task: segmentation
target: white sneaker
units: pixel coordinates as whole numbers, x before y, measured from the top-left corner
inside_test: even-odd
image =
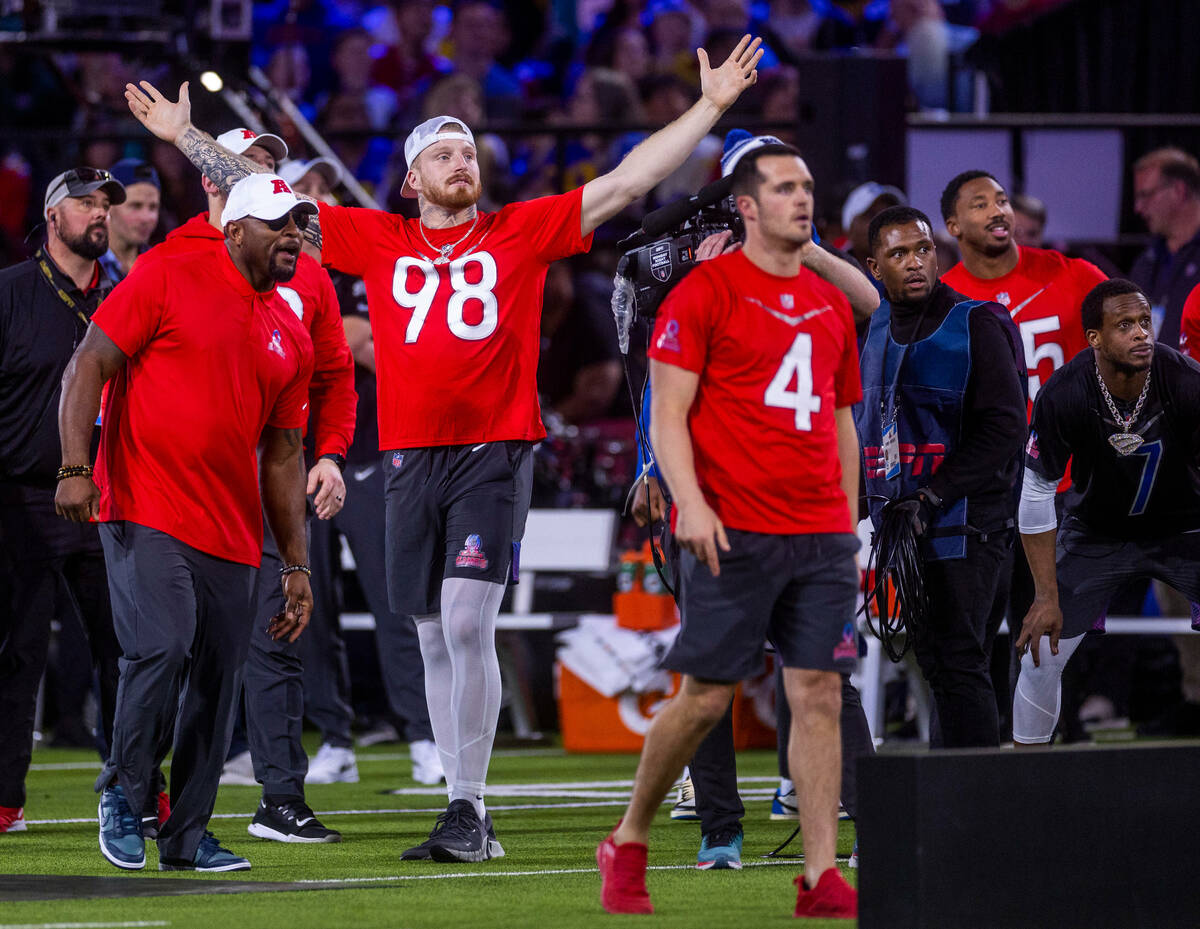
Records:
[[[410,757],[412,761],[412,777],[415,782],[425,785],[435,785],[445,780],[443,765],[434,740],[419,740],[411,743],[409,747]]]
[[[219,782],[220,786],[258,786],[255,778],[251,753],[247,750],[227,760],[223,766]]]
[[[318,784],[343,783],[356,783],[360,780],[353,749],[333,746],[325,742],[320,748],[315,758],[310,763],[304,782]]]

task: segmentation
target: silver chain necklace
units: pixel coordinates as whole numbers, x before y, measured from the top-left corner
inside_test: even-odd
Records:
[[[1147,398],[1150,385],[1150,372],[1148,368],[1144,385],[1131,414],[1126,418],[1119,413],[1115,403],[1104,381],[1097,362],[1096,373],[1101,393],[1118,426],[1123,430],[1108,437],[1108,441],[1120,456],[1126,456],[1137,450],[1144,442],[1143,437],[1130,431],[1133,424],[1138,417]]]
[[[478,222],[479,216],[477,212],[470,227],[464,235],[456,242],[440,246],[435,246],[431,243],[426,235],[423,220],[419,219],[419,226],[422,237],[428,247],[439,255],[432,260],[435,265],[450,263],[452,252],[467,239],[473,232]]]

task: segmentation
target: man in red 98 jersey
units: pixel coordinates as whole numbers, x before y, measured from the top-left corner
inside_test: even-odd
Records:
[[[530,497],[532,444],[545,436],[535,393],[542,289],[550,262],[589,249],[594,229],[642,196],[678,167],[756,76],[760,42],[746,35],[720,67],[713,69],[703,48],[698,51],[703,96],[690,110],[633,149],[613,171],[570,193],[510,205],[492,214],[476,210],[481,191],[474,139],[468,126],[451,117],[436,117],[414,128],[404,144],[408,170],[403,193],[417,198],[421,216],[413,221],[379,211],[319,204],[318,222],[309,225],[308,240],[320,250],[324,264],[364,279],[375,346],[382,467],[386,473],[388,592],[395,612],[413,616],[418,626],[431,721],[447,779],[449,804],[426,841],[405,852],[403,858],[478,862],[503,854],[482,799],[502,694],[493,633],[505,584],[514,571]],[[186,83],[174,104],[144,81],[125,89],[131,112],[158,137],[176,145],[222,191],[258,167],[223,148],[191,124]]]
[[[770,639],[780,660],[792,719],[788,762],[797,791],[806,851],[795,916],[853,917],[858,899],[834,866],[840,774],[841,671],[850,672],[858,661],[855,613],[859,448],[850,407],[862,397],[854,321],[845,294],[803,266],[802,257],[812,244],[812,176],[794,148],[769,144],[743,155],[733,172],[732,192],[747,227],[744,247],[699,265],[669,294],[659,313],[651,347],[652,443],[677,509],[675,536],[682,550],[679,567],[682,630],[662,664],[684,675],[679,694],[657,714],[648,732],[631,800],[623,818],[597,849],[604,909],[614,913],[652,912],[645,882],[649,825],[675,777],[728,707],[736,685],[760,666],[763,641]]]

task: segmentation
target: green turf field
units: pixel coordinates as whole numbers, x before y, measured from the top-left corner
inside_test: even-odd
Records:
[[[498,749],[489,777],[489,808],[507,856],[479,865],[451,865],[399,861],[403,849],[424,839],[445,802],[444,794],[412,783],[404,745],[384,745],[358,751],[360,784],[309,786],[307,799],[326,824],[343,832],[344,842],[334,845],[288,845],[251,838],[246,831],[259,796],[257,787],[222,787],[210,827],[224,845],[252,860],[252,871],[238,875],[159,874],[154,843],[147,843],[147,870],[122,873],[102,858],[97,848],[96,797],[91,788],[99,764],[88,751],[38,749],[27,783],[26,832],[0,835],[0,929],[16,926],[161,926],[215,929],[303,929],[307,927],[387,927],[393,929],[613,927],[632,923],[661,927],[745,927],[793,924],[795,861],[773,862],[760,857],[788,837],[790,824],[767,820],[776,764],[773,752],[747,752],[738,757],[747,812],[743,871],[701,872],[692,868],[699,843],[698,824],[669,821],[665,805],[651,843],[649,887],[658,913],[651,918],[609,916],[601,911],[593,850],[619,816],[636,763],[636,756],[574,756],[552,749]],[[49,888],[66,899],[32,900],[15,875],[61,876]],[[839,842],[842,865],[853,844],[853,827],[843,822]],[[806,927],[846,927],[848,921],[806,921]],[[174,895],[144,895],[154,880]],[[111,878],[83,886],[68,876]],[[259,883],[264,893],[229,892]],[[269,890],[271,884],[314,888]],[[333,890],[321,882],[342,882]]]

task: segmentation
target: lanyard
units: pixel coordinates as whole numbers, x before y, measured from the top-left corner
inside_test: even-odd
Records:
[[[86,327],[90,322],[89,318],[79,307],[77,303],[56,281],[44,255],[39,253],[37,260],[40,269],[45,278],[62,302],[77,315]]]

